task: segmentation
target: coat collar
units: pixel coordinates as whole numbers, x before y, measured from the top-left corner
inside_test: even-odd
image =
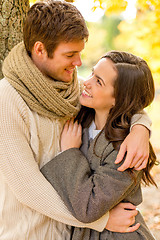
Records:
[[[90,143],[89,139],[89,135],[88,128],[84,128],[83,131],[82,139],[82,143],[81,150],[84,154],[89,156],[91,153],[91,155],[93,154],[102,158],[104,154],[105,156],[112,152],[114,149],[112,143],[107,140],[105,136],[105,132],[103,129]]]

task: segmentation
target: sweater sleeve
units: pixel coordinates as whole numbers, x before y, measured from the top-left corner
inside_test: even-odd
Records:
[[[86,158],[80,150],[76,148],[66,150],[57,156],[52,160],[45,165],[41,170],[44,175],[52,185],[57,191],[64,201],[68,208],[77,219],[84,222],[90,222],[95,220],[102,216],[120,202],[134,189],[136,189],[134,180],[131,177],[127,171],[121,172],[117,170],[118,166],[113,163],[116,158],[117,152],[113,150],[110,155],[106,155],[102,165],[99,165],[95,170],[91,170],[88,160]]]
[[[150,132],[151,135],[151,126],[152,122],[147,113],[145,113],[147,112],[143,110],[142,112],[141,110],[141,112],[134,115],[133,116],[131,120],[131,130],[133,126],[139,124],[145,126]]]
[[[54,188],[51,185],[42,174],[39,169],[38,165],[35,160],[34,155],[30,146],[29,139],[29,132],[27,124],[25,120],[26,112],[26,105],[22,100],[19,95],[13,96],[12,92],[8,92],[6,97],[6,92],[8,89],[2,93],[1,91],[0,98],[0,134],[1,138],[0,145],[0,170],[3,175],[6,182],[8,186],[15,196],[19,202],[28,207],[34,210],[55,220],[66,224],[75,226],[80,227],[86,227],[94,229],[98,231],[102,231],[106,224],[108,216],[107,215],[97,221],[90,224],[85,224],[77,220],[68,210]]]

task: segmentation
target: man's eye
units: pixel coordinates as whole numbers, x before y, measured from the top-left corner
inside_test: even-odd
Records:
[[[70,58],[74,56],[73,54],[71,55],[67,55],[68,58]]]

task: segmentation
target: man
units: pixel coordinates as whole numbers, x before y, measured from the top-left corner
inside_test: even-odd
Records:
[[[76,67],[81,65],[81,53],[88,38],[88,31],[84,19],[78,10],[72,5],[66,2],[54,1],[35,3],[29,11],[24,27],[24,41],[13,48],[5,60],[3,66],[4,79],[0,81],[0,133],[1,137],[0,148],[0,187],[1,191],[0,200],[1,206],[0,211],[0,239],[14,240],[20,240],[27,239],[31,240],[70,239],[70,225],[81,227],[87,227],[102,231],[106,225],[108,217],[107,214],[97,221],[89,224],[84,224],[75,219],[67,209],[58,194],[40,172],[40,168],[60,152],[59,142],[61,131],[66,120],[76,115],[79,109],[79,85],[76,76]],[[143,126],[135,126],[131,132],[132,141],[136,142],[135,134],[139,134],[145,145],[138,148],[142,151],[148,143],[148,131]],[[146,161],[142,161],[145,154],[141,157],[135,155],[132,162],[132,156],[130,156],[125,167],[135,165],[139,167],[141,163],[145,165]],[[126,140],[127,141],[120,153],[123,155],[124,148],[130,148],[130,141]],[[137,142],[135,149],[139,147],[139,142]],[[138,133],[140,128],[143,133],[143,134]],[[133,155],[130,150],[128,149],[129,154]],[[133,216],[137,214],[135,209],[134,212]]]

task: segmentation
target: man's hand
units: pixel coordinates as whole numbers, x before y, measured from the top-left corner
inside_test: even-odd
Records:
[[[135,170],[141,170],[146,167],[148,161],[149,153],[149,130],[145,127],[142,125],[134,125],[132,129],[128,136],[125,139],[121,145],[120,149],[115,162],[117,164],[121,162],[123,160],[125,153],[127,153],[126,156],[124,163],[118,168],[119,171],[123,171],[129,168],[133,168],[133,166]]]
[[[115,232],[119,232],[124,233],[129,232],[133,232],[139,228],[140,224],[138,222],[136,225],[132,226],[135,222],[135,217],[138,213],[135,206],[133,204],[129,203],[121,203],[119,204],[109,211],[109,218],[107,224],[105,228],[110,231]]]

